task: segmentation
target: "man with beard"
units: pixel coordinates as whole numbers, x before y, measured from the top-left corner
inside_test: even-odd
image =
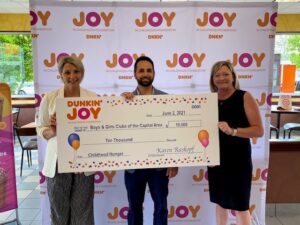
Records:
[[[128,225],[143,225],[143,205],[146,187],[147,183],[149,188],[152,199],[154,203],[153,225],[167,225],[168,215],[167,202],[169,178],[176,176],[178,171],[178,167],[168,168],[125,170],[125,183],[129,203],[128,218]],[[136,61],[134,67],[134,75],[138,85],[135,91],[131,92],[126,92],[122,94],[126,99],[132,99],[134,95],[161,95],[166,93],[155,88],[154,88],[152,84],[155,76],[154,63],[148,56],[141,56]]]

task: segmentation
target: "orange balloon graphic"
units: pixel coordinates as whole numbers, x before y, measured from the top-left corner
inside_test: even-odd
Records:
[[[198,138],[200,142],[204,139],[207,139],[208,141],[209,137],[209,134],[207,130],[200,130],[198,134]]]
[[[205,149],[209,144],[209,134],[207,130],[200,130],[198,134],[198,139]]]
[[[80,141],[78,140],[73,140],[72,144],[72,148],[73,147],[76,152],[80,146]]]

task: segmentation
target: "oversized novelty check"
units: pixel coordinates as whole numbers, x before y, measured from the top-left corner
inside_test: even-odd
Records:
[[[57,129],[58,151],[58,166],[59,172],[70,172],[126,169],[193,166],[214,165],[219,164],[219,151],[217,94],[196,94],[194,95],[153,95],[135,96],[133,101],[128,101],[121,97],[66,98],[57,99]]]

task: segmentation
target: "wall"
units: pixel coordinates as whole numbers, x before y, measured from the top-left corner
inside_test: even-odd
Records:
[[[30,16],[27,14],[8,14],[0,13],[0,31],[7,32],[15,31],[20,32],[29,32],[30,30]],[[300,14],[279,14],[277,18],[277,26],[276,31],[277,33],[281,33],[288,32],[288,33],[295,32],[300,32]]]
[[[300,158],[300,140],[294,141],[285,141],[272,140],[270,143],[270,147],[269,170],[268,177],[267,194],[266,199],[267,203],[300,203],[300,194],[299,190],[300,186],[300,178],[299,174],[300,166],[299,162]]]
[[[0,32],[29,32],[30,30],[30,16],[27,14],[12,14],[0,13],[0,22],[1,20],[0,27]]]

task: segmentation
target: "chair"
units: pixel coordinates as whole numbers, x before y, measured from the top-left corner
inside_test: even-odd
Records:
[[[20,110],[20,108],[13,108],[12,112],[13,118],[13,134],[14,142],[15,144],[16,130],[16,129],[18,122]]]
[[[37,143],[37,139],[36,137],[32,138],[28,138],[30,137],[38,135],[36,133],[36,128],[34,122],[33,122],[31,123],[30,123],[21,127],[16,127],[15,129],[20,145],[22,150],[21,161],[20,176],[22,176],[23,162],[24,155],[24,151],[26,151],[27,155],[28,167],[32,166],[32,162],[31,151],[34,150],[38,150]],[[20,137],[28,137],[27,139],[23,138],[23,139]]]
[[[288,132],[288,137],[290,140],[291,134],[291,132],[294,130],[299,130],[300,132],[300,123],[287,123],[283,125],[284,131],[283,136],[285,139],[285,132]]]
[[[276,135],[276,139],[280,138],[279,137],[279,132],[278,128],[277,128],[274,126],[270,124],[270,139],[272,135],[272,131],[274,131]]]

